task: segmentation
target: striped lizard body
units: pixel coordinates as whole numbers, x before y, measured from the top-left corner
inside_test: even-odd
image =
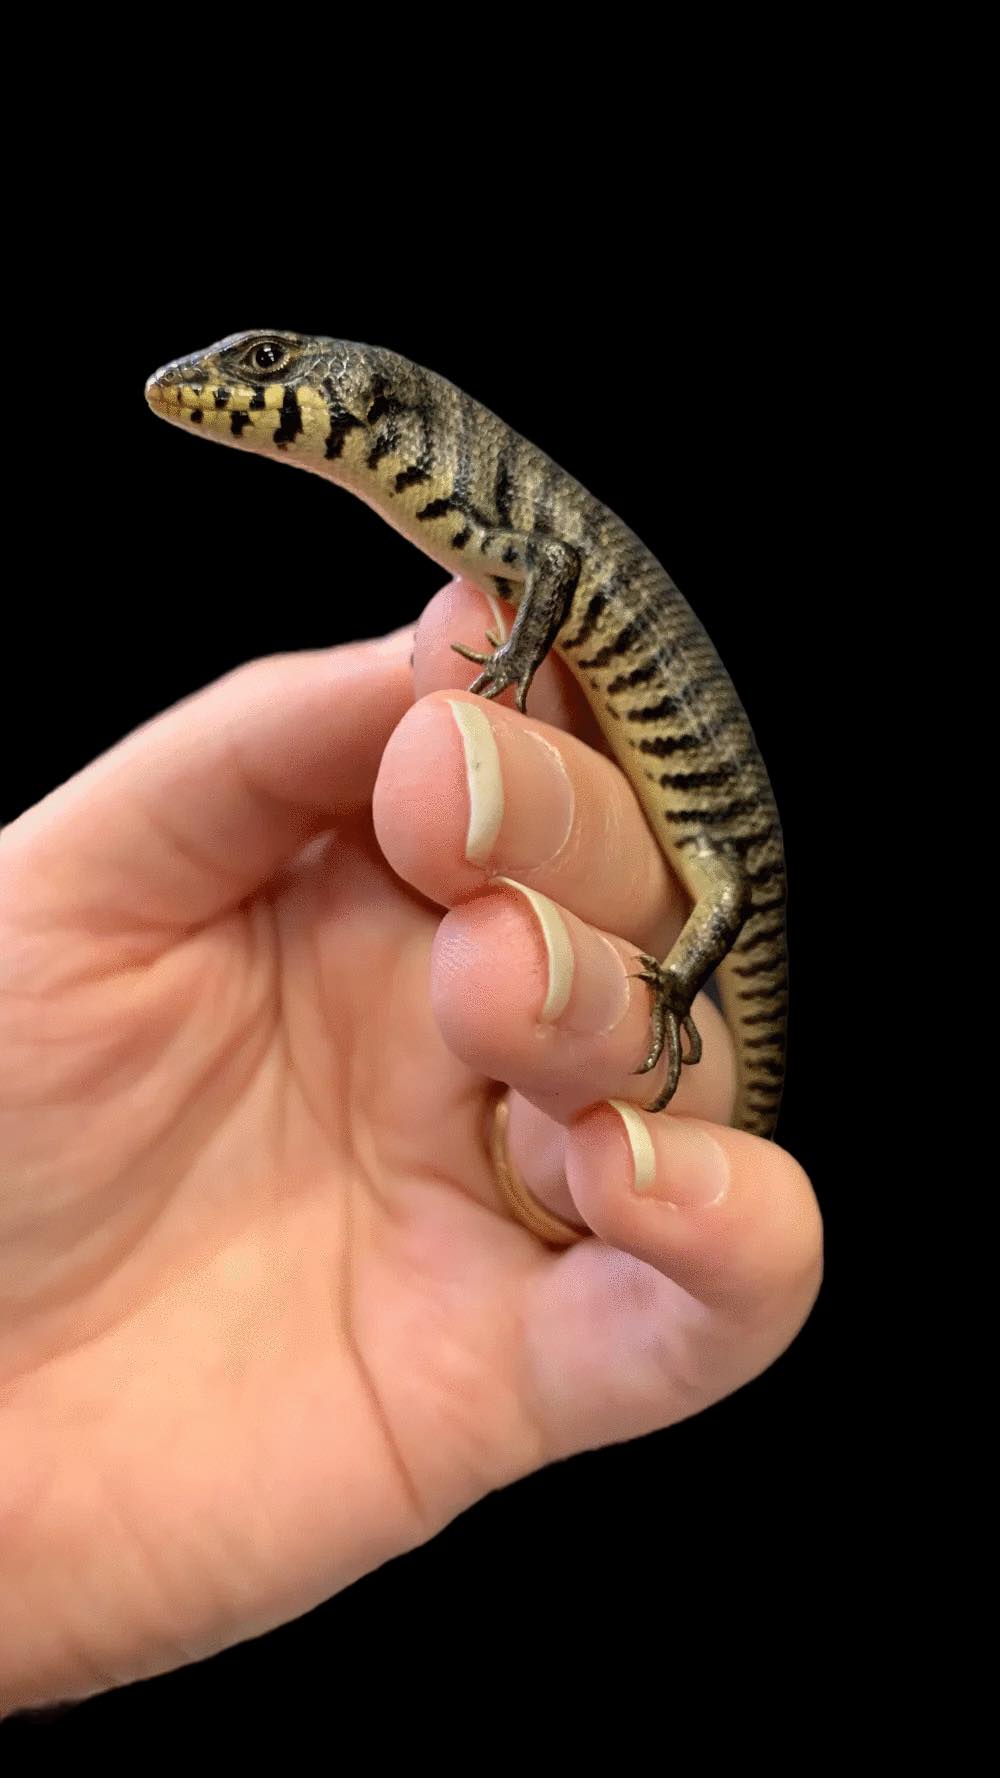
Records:
[[[739,1062],[735,1124],[765,1137],[773,1132],[782,1088],[787,994],[784,861],[779,823],[765,767],[733,685],[704,629],[663,568],[625,524],[538,449],[452,384],[388,351],[312,336],[278,332],[238,334],[162,368],[146,384],[153,410],[192,430],[314,470],[357,494],[447,570],[497,592],[517,608],[510,634],[482,656],[460,647],[481,668],[471,688],[490,698],[511,684],[522,711],[532,675],[553,646],[578,680],[616,757],[635,787],[651,829],[692,899],[688,920],[665,962],[643,957],[643,977],[652,992],[652,1040],[642,1073],[667,1056],[664,1082],[650,1109],[660,1110],[674,1094],[682,1061],[697,1061],[701,1044],[689,1013],[693,997],[715,970]]]

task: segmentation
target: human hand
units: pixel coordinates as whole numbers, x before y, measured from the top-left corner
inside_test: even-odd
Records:
[[[433,1533],[485,1493],[556,1458],[671,1424],[735,1389],[777,1357],[807,1316],[820,1275],[819,1213],[804,1174],[780,1148],[722,1126],[732,1104],[732,1049],[714,1004],[697,1006],[705,1059],[685,1073],[670,1114],[644,1118],[657,1172],[640,1194],[626,1121],[604,1100],[650,1096],[658,1078],[633,1076],[648,1039],[648,991],[634,978],[637,949],[665,954],[682,921],[682,897],[620,771],[580,736],[597,739],[559,662],[547,661],[534,683],[531,717],[445,689],[468,682],[450,640],[477,645],[493,617],[483,596],[455,582],[424,613],[411,677],[409,631],[378,642],[257,662],[165,713],[15,822],[0,837],[0,1697],[7,1707],[80,1696],[191,1661],[290,1618]],[[553,1254],[507,1215],[497,1192],[486,1142],[494,1079],[511,1082],[510,1154],[534,1194],[596,1236]],[[557,902],[575,966],[567,1004],[565,976],[551,975],[538,908],[502,874]],[[503,785],[502,822],[488,792],[494,760]]]

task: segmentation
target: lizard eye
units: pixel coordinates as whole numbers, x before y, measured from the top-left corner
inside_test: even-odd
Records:
[[[280,342],[272,340],[263,340],[256,343],[245,353],[244,362],[258,372],[266,374],[280,370],[289,360],[291,355],[287,347]]]

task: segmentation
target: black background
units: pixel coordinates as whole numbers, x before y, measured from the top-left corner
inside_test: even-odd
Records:
[[[257,216],[254,190],[186,207],[180,168],[137,217],[128,202],[74,218],[76,252],[54,253],[35,359],[50,394],[33,416],[39,473],[17,528],[25,543],[8,608],[0,816],[6,821],[142,720],[246,658],[382,632],[417,615],[443,576],[365,507],[314,478],[185,438],[147,413],[141,385],[158,364],[244,326],[300,328],[387,345],[451,377],[547,450],[624,517],[662,559],[709,629],[741,692],[775,783],[789,856],[793,1008],[788,1083],[780,1137],[811,1171],[828,1220],[829,1281],[807,1330],[765,1377],[690,1423],[624,1447],[577,1458],[481,1503],[424,1549],[391,1564],[301,1621],[203,1664],[16,1727],[97,1750],[115,1730],[159,1730],[277,1700],[296,1713],[342,1706],[376,1671],[394,1702],[384,1729],[444,1739],[454,1698],[492,1722],[533,1704],[551,1719],[621,1697],[619,1682],[672,1709],[676,1677],[761,1662],[782,1686],[793,1669],[822,1666],[824,1642],[855,1558],[862,1441],[848,1404],[853,1358],[849,1215],[835,1081],[848,1023],[840,1006],[842,891],[831,846],[835,735],[843,719],[843,645],[828,620],[845,432],[841,409],[838,299],[824,247],[796,201],[763,204],[752,187],[706,209],[695,232],[680,226],[660,193],[656,227],[607,199],[507,227],[449,195],[430,207],[390,188],[316,215],[297,201]]]

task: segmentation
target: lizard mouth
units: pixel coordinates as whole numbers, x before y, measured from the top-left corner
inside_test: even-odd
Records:
[[[189,384],[171,384],[160,380],[155,374],[145,384],[145,397],[150,408],[165,419],[179,423],[201,424],[207,417],[215,418],[215,404],[212,392]]]
[[[224,432],[239,436],[240,421],[233,427],[233,414],[241,415],[243,425],[249,422],[249,408],[261,405],[254,398],[253,388],[238,386],[230,387],[169,381],[158,371],[145,384],[145,398],[150,408],[164,419],[178,424],[203,426],[208,433]]]
[[[201,430],[207,436],[253,449],[280,452],[296,447],[299,461],[305,461],[329,432],[329,414],[323,399],[305,386],[292,387],[278,380],[267,384],[217,381],[200,370],[197,382],[185,381],[171,365],[154,372],[145,385],[145,398],[151,410],[170,423]]]
[[[145,395],[148,405],[159,412],[169,412],[180,407],[191,409],[212,407],[212,394],[201,385],[167,380],[162,372],[157,372],[147,380],[145,387]]]

